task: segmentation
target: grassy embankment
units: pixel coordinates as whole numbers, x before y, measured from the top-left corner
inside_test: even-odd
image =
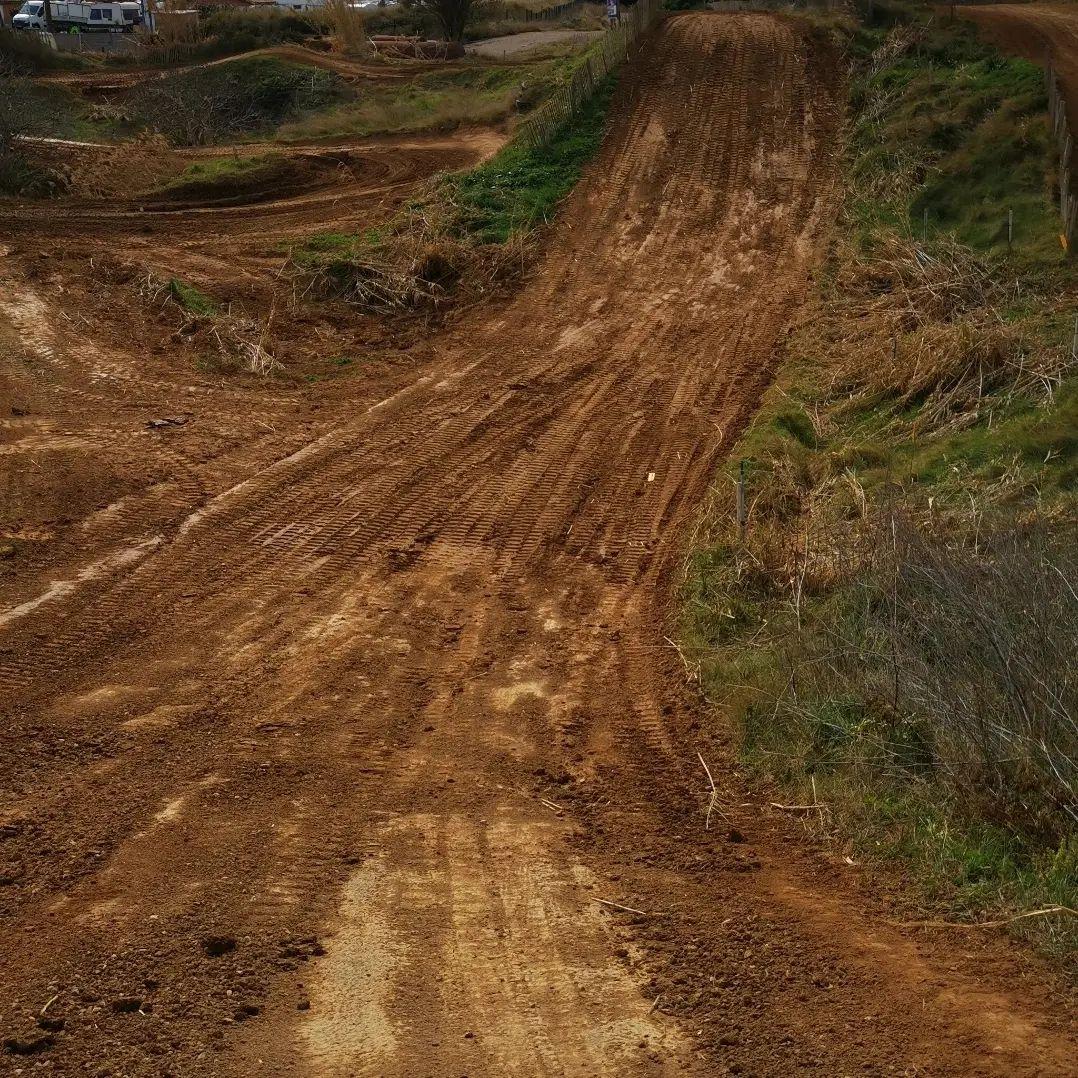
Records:
[[[355,92],[327,72],[264,57],[231,62],[200,72],[178,74],[151,86],[135,98],[134,107],[146,125],[165,132],[173,143],[184,145],[237,141],[237,154],[193,163],[161,189],[174,198],[188,189],[192,195],[210,195],[215,184],[226,194],[240,183],[252,187],[273,181],[285,165],[285,156],[272,153],[242,154],[243,139],[267,139],[289,143],[452,129],[463,123],[491,124],[530,111],[547,97],[574,62],[568,58],[549,59],[523,67],[477,66],[418,75],[412,80],[370,84]],[[176,98],[198,98],[180,112],[175,111]],[[227,107],[206,105],[208,95],[215,102],[228,102]]]
[[[1074,529],[1078,486],[1078,387],[1072,354],[1078,275],[1059,244],[1055,170],[1041,70],[983,45],[970,25],[932,19],[921,9],[878,4],[875,25],[844,28],[852,65],[846,203],[814,303],[790,339],[784,371],[719,479],[685,570],[682,637],[706,694],[736,730],[747,766],[788,788],[791,803],[812,804],[810,822],[861,859],[905,866],[916,885],[910,895],[937,915],[977,921],[1078,903],[1078,677],[1078,566]],[[1013,928],[1073,962],[1078,919],[1060,911],[1013,921]],[[750,516],[744,542],[733,519],[735,468],[747,461]],[[1014,249],[1008,249],[1008,212],[1014,215]]]
[[[357,234],[329,233],[314,235],[291,253],[298,271],[311,276],[325,292],[347,297],[366,309],[382,312],[440,305],[447,298],[482,294],[522,271],[537,229],[551,219],[603,141],[606,116],[616,80],[611,76],[586,106],[563,127],[549,145],[537,151],[512,141],[489,161],[469,171],[442,177],[389,224]]]
[[[530,110],[547,97],[572,62],[571,58],[546,60],[525,66],[490,67],[480,64],[418,75],[404,83],[374,83],[338,106],[284,125],[277,136],[283,141],[304,141],[340,136],[357,136],[425,130],[450,130],[463,123],[491,124]]]
[[[269,137],[286,122],[334,106],[352,97],[352,90],[334,73],[313,67],[261,55],[181,72],[143,83],[122,102],[125,108],[145,129],[157,131],[175,146],[193,146],[237,141],[249,137]]]

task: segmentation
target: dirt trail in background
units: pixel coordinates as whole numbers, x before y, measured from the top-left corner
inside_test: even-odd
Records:
[[[837,63],[815,54],[790,24],[768,16],[672,18],[626,73],[606,148],[567,208],[548,255],[520,298],[499,314],[475,313],[438,341],[407,382],[396,371],[376,401],[333,398],[304,434],[279,411],[273,422],[301,444],[268,467],[254,467],[167,528],[149,520],[139,543],[107,553],[7,614],[0,677],[8,707],[0,749],[0,829],[5,857],[2,1032],[58,1074],[293,1075],[631,1075],[855,1073],[1046,1075],[1072,1073],[1073,1048],[1037,968],[979,940],[939,946],[887,926],[835,869],[830,878],[735,781],[723,746],[706,733],[665,628],[681,529],[772,375],[785,327],[801,301],[833,203]],[[720,776],[722,826],[703,830],[707,796],[697,750]],[[62,1031],[34,1026],[44,1004]]]
[[[969,17],[985,30],[987,38],[1003,50],[1022,56],[1042,66],[1050,61],[1059,73],[1067,100],[1067,113],[1072,130],[1078,129],[1078,5],[1027,4],[1015,5],[1004,4],[980,7],[960,7],[956,10],[964,17]]]
[[[593,40],[602,35],[602,31],[562,30],[538,30],[475,41],[466,46],[466,51],[472,55],[482,56],[492,60],[516,58],[528,52],[548,45],[567,44],[586,46]]]
[[[323,52],[296,44],[281,44],[230,55],[212,60],[167,68],[114,67],[110,69],[78,72],[62,71],[52,72],[36,77],[38,82],[71,87],[85,93],[103,93],[129,89],[143,82],[166,78],[199,68],[226,65],[237,61],[255,58],[268,58],[319,68],[333,73],[353,85],[369,82],[407,80],[418,74],[475,66],[475,62],[414,60],[394,57],[392,63],[361,60],[333,53]]]

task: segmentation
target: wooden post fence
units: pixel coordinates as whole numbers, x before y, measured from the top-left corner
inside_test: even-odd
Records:
[[[1060,195],[1060,206],[1063,225],[1062,233],[1069,252],[1073,252],[1074,246],[1078,238],[1078,195],[1074,190],[1073,175],[1074,139],[1069,127],[1065,103],[1058,76],[1050,62],[1047,69],[1047,83],[1051,129],[1060,157],[1059,179]]]
[[[579,66],[565,85],[559,90],[518,128],[514,138],[533,148],[540,148],[550,143],[559,128],[593,96],[604,78],[627,59],[631,47],[662,15],[662,0],[639,0],[633,7],[625,10],[619,24],[610,28],[587,53],[584,63]]]

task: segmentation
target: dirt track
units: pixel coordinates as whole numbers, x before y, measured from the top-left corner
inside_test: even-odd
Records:
[[[222,428],[246,416],[273,431],[189,467],[196,486],[171,473],[194,429],[164,438],[131,429],[131,458],[161,472],[157,510],[145,498],[92,515],[57,584],[16,575],[0,622],[5,719],[0,747],[0,831],[4,860],[0,1033],[25,1050],[46,1035],[40,1056],[0,1060],[62,1074],[500,1075],[817,1074],[1071,1074],[1074,1049],[1037,967],[989,939],[941,940],[890,927],[841,868],[826,869],[733,776],[724,744],[705,731],[666,633],[681,533],[723,454],[771,377],[830,215],[837,112],[834,58],[815,56],[788,24],[766,16],[673,18],[627,73],[605,151],[571,201],[543,264],[511,307],[470,313],[411,362],[316,400],[246,388],[197,395]],[[30,285],[13,308],[7,367],[40,372],[42,415],[73,390],[110,393],[126,373],[150,402],[142,356],[110,343],[107,365],[34,302]],[[722,826],[705,833],[700,750],[721,778]]]
[[[985,31],[988,38],[1006,51],[1020,55],[1043,66],[1048,62],[1053,63],[1059,73],[1067,98],[1068,116],[1072,129],[1078,128],[1078,6],[1071,4],[1003,4],[979,7],[961,7],[957,9],[960,14],[976,21]]]

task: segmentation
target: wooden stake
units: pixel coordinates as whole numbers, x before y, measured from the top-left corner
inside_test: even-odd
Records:
[[[746,490],[745,481],[745,462],[742,460],[739,467],[739,477],[737,485],[737,522],[741,533],[742,541],[744,539],[747,523]]]

